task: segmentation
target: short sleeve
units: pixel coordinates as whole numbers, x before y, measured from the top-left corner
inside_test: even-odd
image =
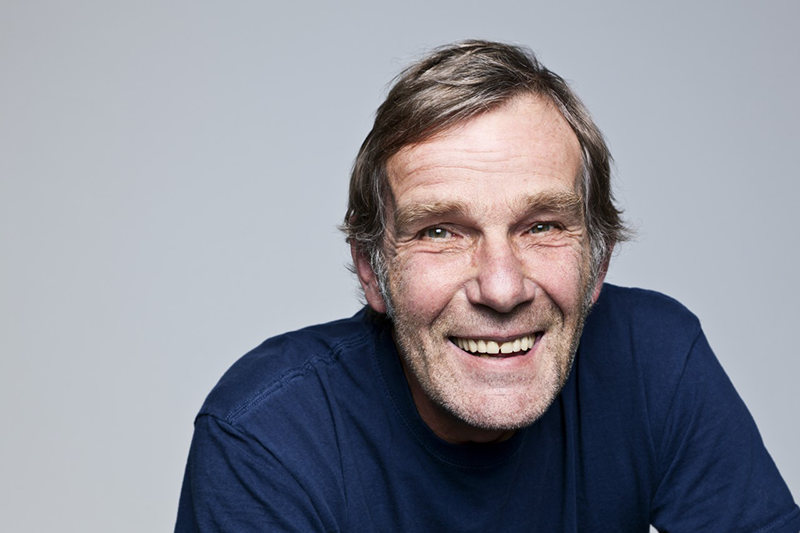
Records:
[[[800,512],[763,443],[753,419],[711,350],[702,331],[693,344],[669,409],[662,440],[657,448],[660,467],[660,481],[651,504],[651,522],[659,531],[678,532],[799,532],[800,528]]]

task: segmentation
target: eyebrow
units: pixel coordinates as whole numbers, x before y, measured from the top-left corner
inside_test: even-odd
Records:
[[[515,206],[519,211],[529,213],[540,211],[558,213],[573,218],[582,220],[584,213],[583,199],[580,195],[572,191],[544,191],[527,196]]]
[[[509,207],[518,213],[527,214],[538,212],[557,213],[567,217],[583,221],[583,204],[581,196],[572,191],[544,191],[526,196]],[[395,210],[394,217],[395,228],[402,228],[413,227],[422,221],[430,219],[454,217],[462,218],[467,217],[470,210],[465,203],[458,201],[445,201],[429,203],[417,203],[400,207]]]
[[[403,228],[417,224],[421,220],[450,216],[456,216],[463,217],[469,211],[463,202],[454,201],[452,202],[445,202],[423,203],[413,204],[397,208],[394,214],[394,223],[396,228]]]

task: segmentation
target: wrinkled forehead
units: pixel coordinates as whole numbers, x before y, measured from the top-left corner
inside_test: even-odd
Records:
[[[499,185],[505,177],[527,177],[532,182],[547,180],[558,180],[561,187],[581,193],[583,166],[582,152],[577,136],[556,105],[546,98],[526,93],[500,106],[449,128],[421,142],[406,145],[388,160],[387,171],[392,202],[412,189],[433,183],[448,184],[458,187],[460,182],[484,175],[497,176]]]

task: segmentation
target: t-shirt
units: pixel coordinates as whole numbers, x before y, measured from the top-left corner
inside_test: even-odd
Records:
[[[676,301],[655,292],[606,285],[586,322],[570,377],[554,403],[538,421],[501,443],[456,445],[440,440],[424,423],[414,406],[387,320],[363,310],[351,318],[292,332],[268,340],[235,363],[211,392],[197,418],[179,506],[176,532],[335,531],[436,531],[647,532],[651,523],[662,531],[800,532],[800,511],[764,446],[755,424],[708,345],[697,319]]]

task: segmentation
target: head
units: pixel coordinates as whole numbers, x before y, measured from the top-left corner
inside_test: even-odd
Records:
[[[371,308],[392,318],[395,336],[415,403],[432,429],[447,440],[488,440],[533,422],[545,411],[566,381],[586,313],[597,296],[613,245],[623,237],[624,229],[610,191],[610,156],[601,134],[584,107],[562,79],[539,64],[530,52],[509,45],[471,40],[440,49],[404,71],[377,112],[374,127],[363,144],[354,165],[344,228],[351,244],[355,266]]]
[[[387,222],[386,203],[392,194],[388,186],[387,163],[401,148],[430,139],[440,133],[524,94],[536,95],[553,103],[573,130],[580,144],[583,165],[580,183],[584,205],[587,230],[591,246],[592,270],[595,276],[606,266],[615,244],[626,240],[627,233],[612,194],[610,179],[611,155],[600,130],[593,121],[587,109],[562,78],[544,67],[529,49],[501,43],[473,40],[442,47],[405,69],[397,78],[386,99],[377,111],[374,126],[363,143],[355,161],[351,177],[348,207],[342,227],[350,243],[369,258],[378,274],[386,270],[381,254]]]

